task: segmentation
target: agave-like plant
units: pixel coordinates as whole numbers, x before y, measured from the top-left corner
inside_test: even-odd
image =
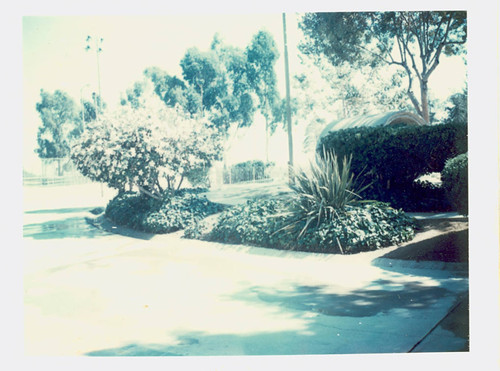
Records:
[[[317,226],[326,220],[330,220],[338,215],[338,213],[344,212],[346,206],[355,204],[363,200],[358,194],[368,186],[360,186],[358,180],[350,170],[351,162],[351,158],[344,157],[340,163],[335,153],[326,151],[323,147],[323,156],[316,155],[315,160],[310,163],[309,169],[302,169],[294,173],[294,183],[290,185],[296,196],[290,211],[293,222],[284,227],[283,230],[295,230],[296,226],[305,222],[304,226],[298,236],[299,237],[303,234],[312,223],[316,222]]]

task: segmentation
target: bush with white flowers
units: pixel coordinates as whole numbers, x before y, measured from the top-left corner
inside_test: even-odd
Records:
[[[210,128],[209,123],[199,119],[194,119],[179,109],[170,107],[152,97],[137,108],[123,106],[115,111],[102,114],[98,119],[87,126],[79,141],[72,148],[72,159],[79,171],[92,180],[105,183],[110,187],[123,191],[137,187],[140,192],[155,197],[160,197],[164,189],[178,189],[188,173],[197,169],[210,167],[211,163],[219,158],[222,147],[221,139],[215,130]]]

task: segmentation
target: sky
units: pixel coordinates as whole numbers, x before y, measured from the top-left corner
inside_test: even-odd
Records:
[[[94,43],[90,51],[85,50],[87,35],[94,40],[103,38],[102,51],[99,55],[99,70],[101,94],[108,107],[113,108],[118,104],[120,95],[136,81],[142,79],[142,73],[146,67],[158,66],[172,75],[181,76],[180,61],[188,48],[197,47],[201,50],[207,50],[214,36],[217,32],[227,44],[245,48],[259,30],[266,30],[272,34],[280,52],[280,58],[276,64],[279,90],[285,96],[282,13],[244,14],[184,14],[152,16],[129,15],[123,16],[25,16],[22,21],[23,85],[23,166],[27,168],[39,162],[33,152],[36,145],[36,134],[41,121],[35,107],[40,98],[40,88],[53,93],[57,89],[65,91],[78,103],[81,98],[90,100],[91,93],[98,90],[97,58]],[[442,64],[434,73],[430,81],[432,94],[443,99],[463,88],[466,75],[465,67],[461,58],[450,60],[443,59]],[[297,26],[300,15],[295,13],[287,13],[287,37],[289,53],[290,71],[292,75],[300,69],[297,45],[303,35]],[[254,140],[264,142],[262,135],[264,131],[262,120],[256,120],[255,126],[247,130],[247,138],[234,147],[239,149],[231,154],[234,162],[243,161],[253,156],[249,153],[256,147],[251,144]],[[279,130],[270,142],[270,159],[281,163],[286,162],[287,151],[281,150],[287,135]],[[303,132],[298,129],[294,143],[299,158]],[[254,157],[263,159],[264,150],[262,148]],[[292,95],[301,93],[292,91]]]

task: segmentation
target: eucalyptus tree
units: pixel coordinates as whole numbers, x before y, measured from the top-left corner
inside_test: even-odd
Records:
[[[150,67],[144,70],[144,75],[147,79],[153,81],[155,92],[164,102],[167,106],[172,107],[180,106],[187,112],[194,115],[200,112],[200,108],[202,105],[201,97],[192,86],[188,85],[183,79],[176,76],[172,76],[158,67]]]
[[[266,161],[268,161],[268,150],[269,132],[274,131],[277,121],[276,113],[278,113],[281,106],[281,102],[277,87],[277,79],[275,71],[275,64],[279,57],[279,52],[272,36],[269,32],[262,30],[253,36],[252,40],[245,50],[248,66],[248,77],[251,86],[259,98],[259,109],[265,119],[266,137]]]
[[[325,55],[335,67],[345,62],[357,66],[394,65],[403,70],[407,78],[407,94],[416,111],[427,123],[430,119],[429,106],[429,78],[439,65],[442,55],[451,56],[464,53],[467,36],[467,20],[465,11],[398,11],[394,12],[349,12],[327,13],[306,13],[300,24],[307,40],[300,46],[304,52],[315,55]],[[414,84],[415,79],[419,85],[419,94],[415,92]]]
[[[206,111],[210,109],[216,103],[220,85],[220,65],[213,52],[201,52],[196,46],[188,49],[180,62],[183,78],[200,96],[200,104],[199,111],[201,116],[204,116]]]
[[[42,89],[40,92],[41,97],[41,101],[36,104],[36,109],[41,117],[42,124],[38,129],[37,137],[38,147],[34,150],[40,158],[62,158],[69,155],[71,141],[80,135],[83,130],[81,116],[76,104],[72,98],[66,93],[60,90],[50,93]]]

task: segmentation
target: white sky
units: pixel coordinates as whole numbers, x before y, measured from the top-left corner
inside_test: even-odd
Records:
[[[262,29],[269,31],[274,37],[281,54],[276,66],[280,90],[285,96],[282,20],[281,13],[268,14],[181,14],[166,16],[79,16],[23,17],[23,146],[24,164],[27,168],[31,162],[37,162],[33,151],[36,146],[36,133],[41,121],[35,107],[40,98],[40,88],[52,92],[58,89],[65,91],[78,103],[81,95],[89,100],[92,91],[97,91],[97,67],[95,51],[85,52],[87,35],[105,39],[102,45],[103,51],[99,56],[102,97],[110,108],[118,104],[120,94],[142,77],[144,69],[151,66],[158,66],[172,75],[181,76],[180,61],[188,48],[195,46],[202,50],[207,50],[215,33],[219,33],[226,43],[243,48],[248,45],[253,35]],[[431,92],[437,96],[446,97],[461,89],[464,83],[465,70],[460,58],[453,61],[444,60],[431,79]],[[298,14],[290,13],[287,17],[287,33],[291,75],[299,68],[296,46],[302,33],[297,28]],[[238,147],[239,151],[233,153],[234,162],[253,156],[247,152],[254,147],[249,143],[254,139],[263,144],[263,138],[258,138],[264,130],[257,120],[251,139],[246,139]],[[278,131],[271,144],[271,160],[286,162],[287,151],[280,150],[287,137]],[[298,131],[295,148],[298,156],[302,141]],[[255,156],[262,158],[264,152],[263,148]]]

